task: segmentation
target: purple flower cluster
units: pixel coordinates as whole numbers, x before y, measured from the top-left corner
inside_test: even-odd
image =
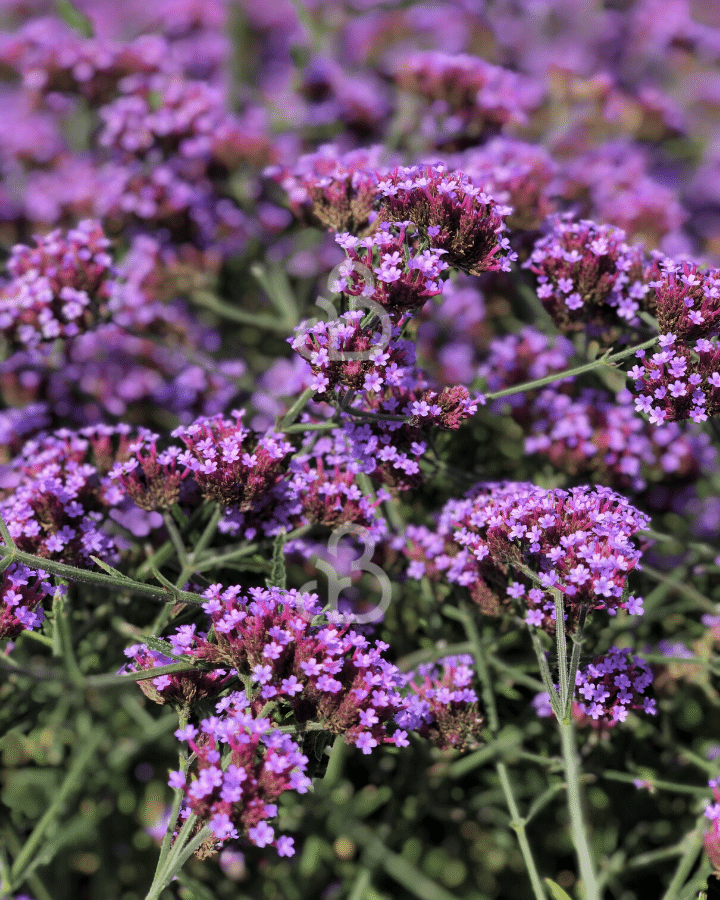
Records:
[[[435,663],[422,664],[405,677],[414,694],[409,695],[410,705],[395,717],[398,724],[427,738],[441,749],[464,749],[476,746],[484,721],[478,709],[478,696],[470,686],[474,675],[472,657],[467,655],[445,657]]]
[[[637,364],[627,372],[633,380],[636,393],[635,409],[649,415],[649,422],[654,425],[689,419],[700,424],[720,411],[720,351],[716,342],[701,337],[693,343],[678,341],[673,333],[661,334],[659,340],[660,349],[649,357],[643,349],[635,353],[643,365]]]
[[[279,166],[266,169],[265,173],[280,185],[286,193],[290,209],[298,221],[342,233],[361,234],[368,229],[377,196],[378,171],[383,169],[381,160],[385,148],[378,146],[361,148],[345,153],[333,145],[322,145],[317,151],[301,156],[293,167]]]
[[[592,663],[579,669],[576,676],[576,692],[584,699],[578,703],[579,710],[593,720],[608,727],[624,721],[631,710],[641,711],[653,715],[657,713],[655,700],[645,695],[646,689],[652,684],[653,678],[649,665],[642,659],[625,650],[611,647],[606,655],[595,658]]]
[[[310,363],[314,377],[310,385],[316,392],[316,399],[341,386],[354,391],[381,393],[388,386],[397,385],[415,362],[415,348],[413,342],[400,339],[400,328],[394,325],[388,342],[370,326],[362,324],[365,314],[362,310],[352,310],[329,322],[320,321],[312,325],[304,323],[297,327],[295,337],[288,340],[292,347]]]
[[[485,613],[496,614],[513,600],[523,600],[528,624],[553,632],[555,628],[555,592],[561,592],[571,627],[581,605],[613,614],[621,607],[636,615],[642,612],[642,599],[627,595],[627,575],[639,564],[640,554],[629,540],[640,529],[648,527],[649,519],[612,490],[601,487],[546,490],[524,483],[478,484],[464,500],[451,500],[443,507],[435,531],[412,525],[405,533],[410,542],[405,554],[412,560],[407,574],[415,579],[426,575],[466,587]]]
[[[343,413],[344,431],[348,438],[357,471],[362,471],[390,487],[405,490],[420,484],[422,480],[419,462],[427,449],[425,430],[432,427],[453,430],[457,429],[463,420],[472,417],[483,400],[482,395],[472,398],[464,386],[446,387],[439,393],[431,389],[421,370],[414,368],[402,380],[400,384],[388,386],[383,393],[365,395],[362,411],[394,416],[401,415],[407,417],[407,422],[378,419],[363,419],[361,414],[353,418],[347,413]]]
[[[242,424],[243,411],[234,410],[234,421],[220,415],[198,420],[188,426],[183,426],[172,431],[172,437],[181,439],[187,448],[177,456],[177,463],[188,466],[204,497],[229,505],[238,506],[241,511],[248,511],[261,502],[267,493],[279,480],[287,465],[286,457],[295,449],[288,441],[271,432],[262,435],[253,432]]]
[[[402,55],[393,73],[394,80],[401,89],[418,95],[432,104],[432,110],[443,115],[443,128],[437,138],[444,144],[451,140],[478,143],[477,139],[496,132],[507,124],[518,124],[526,121],[528,113],[539,105],[543,92],[538,83],[525,78],[510,70],[494,65],[479,57],[466,54],[451,54],[435,51],[417,52]]]
[[[94,566],[90,557],[94,555],[114,564],[119,559],[117,541],[104,527],[109,511],[123,506],[123,497],[114,488],[106,474],[124,450],[131,427],[98,425],[75,432],[63,430],[26,442],[20,455],[13,460],[6,473],[4,497],[0,500],[0,513],[7,522],[10,533],[20,549],[41,557],[84,566]]]
[[[422,243],[445,252],[448,265],[476,275],[493,271],[510,271],[511,264],[517,257],[503,233],[507,230],[504,218],[512,212],[511,208],[499,204],[487,193],[462,172],[449,172],[443,165],[402,167],[395,170],[378,183],[378,192],[381,197],[378,220],[399,223],[413,223]]]
[[[368,297],[399,319],[403,314],[421,307],[431,298],[443,292],[442,273],[450,267],[443,258],[446,254],[445,250],[437,248],[431,239],[424,248],[411,234],[413,222],[391,223],[381,222],[378,229],[371,236],[361,239],[347,233],[338,234],[335,241],[347,252],[347,259],[341,268],[335,289],[350,295]]]
[[[115,275],[108,249],[110,245],[99,222],[86,220],[68,232],[58,230],[36,239],[37,247],[15,245],[7,265],[11,280],[0,288],[0,330],[11,347],[32,349],[50,344],[57,338],[73,338],[107,318]]]
[[[232,678],[223,669],[217,669],[207,672],[198,670],[172,674],[166,674],[138,681],[138,685],[144,694],[155,703],[162,705],[169,703],[176,707],[181,714],[188,714],[192,705],[205,698],[216,696]],[[123,654],[133,661],[122,668],[117,674],[146,671],[173,664],[175,660],[144,645],[137,644],[126,649]]]
[[[294,840],[287,836],[275,837],[274,828],[267,823],[277,815],[276,799],[288,789],[306,794],[312,782],[305,774],[308,761],[288,734],[281,733],[268,717],[262,717],[243,693],[231,693],[216,704],[216,714],[202,720],[199,728],[190,724],[174,733],[179,740],[186,741],[196,758],[188,772],[175,771],[170,774],[169,786],[184,791],[186,805],[180,817],[196,814],[202,824],[209,824],[212,836],[195,854],[201,857],[211,855],[224,841],[242,836],[258,847],[275,846],[280,856],[293,856]]]
[[[659,258],[650,277],[656,276],[655,280],[649,281],[649,287],[654,289],[656,312],[659,331],[664,334],[673,333],[679,341],[688,343],[703,338],[709,338],[720,333],[720,270],[714,269],[702,271],[694,264],[686,261],[677,263],[667,258]]]
[[[538,276],[537,294],[558,328],[567,333],[585,332],[591,336],[609,340],[639,324],[638,311],[651,308],[645,299],[650,290],[645,278],[645,260],[641,248],[629,246],[625,241],[625,232],[610,226],[602,226],[588,220],[572,221],[565,217],[555,217],[551,222],[549,233],[537,241],[530,257],[523,265]]]
[[[269,702],[290,710],[299,726],[314,721],[333,734],[343,734],[346,742],[357,746],[366,754],[381,743],[402,744],[406,737],[405,731],[389,732],[395,714],[406,705],[398,690],[402,682],[397,668],[384,659],[382,653],[389,647],[380,640],[373,645],[363,636],[349,627],[340,615],[334,625],[331,620],[316,622],[322,611],[316,595],[290,590],[251,588],[245,596],[240,586],[213,585],[204,592],[204,609],[212,621],[212,637],[198,633],[194,625],[181,626],[169,639],[175,653],[232,669],[253,684],[254,704],[257,708]]]
[[[118,482],[125,494],[140,508],[148,511],[169,509],[179,498],[182,482],[190,473],[190,468],[178,470],[178,458],[182,451],[177,447],[171,447],[158,453],[157,442],[160,436],[140,428],[140,435],[137,441],[130,443],[127,448],[130,458],[123,462],[117,462],[109,474],[110,478]]]
[[[31,631],[41,625],[44,620],[43,601],[56,590],[45,579],[48,575],[41,570],[32,571],[22,564],[14,563],[3,570],[0,588],[0,639],[12,639],[25,630]]]
[[[498,137],[478,147],[472,147],[461,153],[450,157],[447,161],[452,168],[463,172],[476,184],[482,184],[485,190],[492,195],[496,202],[511,208],[512,212],[506,215],[506,221],[511,233],[537,229],[545,219],[555,211],[557,204],[555,200],[558,167],[546,149],[541,146],[505,137]]]

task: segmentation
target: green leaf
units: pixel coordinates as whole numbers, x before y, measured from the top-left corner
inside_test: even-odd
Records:
[[[94,31],[93,25],[90,19],[82,12],[69,0],[56,0],[56,10],[61,19],[72,28],[85,37],[89,38],[93,37]]]
[[[144,638],[144,642],[149,648],[169,657],[178,662],[189,662],[187,657],[178,656],[174,654],[173,645],[169,642],[154,636],[148,636]]]
[[[284,554],[284,546],[286,538],[284,527],[276,537],[273,548],[272,568],[270,577],[267,582],[267,587],[277,587],[283,590],[286,588],[286,570]]]
[[[549,878],[545,878],[544,881],[553,896],[554,900],[572,900],[572,898],[558,885]]]

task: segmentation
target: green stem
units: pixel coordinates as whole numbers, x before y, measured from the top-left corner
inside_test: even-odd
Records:
[[[315,395],[315,391],[312,387],[307,387],[281,418],[275,427],[277,431],[282,432],[288,426],[294,423],[311,398]]]
[[[495,768],[499,778],[506,804],[511,817],[511,827],[515,831],[536,900],[545,900],[546,894],[536,866],[532,850],[527,837],[525,820],[520,814],[506,766],[504,762],[496,759]],[[488,720],[488,727],[493,736],[497,736],[499,729],[499,718],[496,700],[482,642],[472,613],[463,601],[460,607],[466,634],[472,645],[474,658],[481,685],[483,701]]]
[[[594,370],[604,365],[611,366],[615,363],[633,355],[639,350],[646,349],[654,345],[657,340],[657,336],[638,345],[611,355],[609,350],[601,357],[589,363],[549,375],[533,381],[514,386],[486,395],[486,401],[499,399],[519,393],[536,389],[563,379],[580,375]]]
[[[32,858],[47,830],[72,791],[77,788],[82,777],[86,772],[87,766],[103,736],[102,731],[97,729],[84,738],[81,744],[81,748],[65,778],[59,790],[55,794],[51,804],[33,830],[12,865],[11,870],[11,879],[15,885],[22,883],[23,872],[32,864]]]
[[[707,820],[703,814],[699,819],[695,829],[686,836],[687,843],[686,848],[678,863],[676,870],[668,887],[661,900],[677,900],[680,895],[680,891],[693,868],[702,849],[702,831]]]
[[[583,809],[583,801],[580,785],[580,768],[576,743],[574,722],[570,713],[567,717],[557,720],[560,733],[563,764],[567,791],[567,804],[570,817],[571,831],[579,866],[583,886],[584,900],[600,900],[600,892]]]
[[[292,331],[295,323],[261,313],[252,313],[241,309],[226,302],[220,298],[206,291],[196,291],[189,296],[192,301],[214,312],[227,320],[249,325],[262,329],[285,335]]]

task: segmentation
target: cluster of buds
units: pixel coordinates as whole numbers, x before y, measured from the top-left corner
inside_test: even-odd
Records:
[[[32,571],[23,565],[14,562],[2,572],[0,590],[0,639],[12,639],[25,630],[31,631],[41,625],[44,620],[43,601],[56,590],[64,591],[64,588],[53,588],[45,579],[48,575],[42,570]]]
[[[537,294],[558,328],[566,333],[585,332],[591,337],[613,340],[630,326],[637,327],[640,323],[638,311],[653,309],[645,296],[651,291],[645,277],[645,260],[641,248],[627,245],[624,231],[607,225],[601,226],[589,220],[574,222],[563,216],[552,218],[550,232],[536,242],[530,257],[523,265],[538,276]]]
[[[272,433],[258,434],[244,427],[242,423],[243,411],[234,410],[235,422],[220,415],[199,419],[190,425],[176,428],[171,435],[181,439],[187,448],[177,456],[177,462],[187,467],[206,498],[247,511],[260,503],[268,491],[278,483],[287,466],[286,458],[295,448],[281,437]]]
[[[421,736],[429,739],[441,749],[468,749],[476,746],[484,721],[479,711],[477,694],[469,687],[473,678],[472,658],[468,655],[447,656],[435,663],[422,664],[406,676],[407,682],[412,690],[409,707],[396,716],[396,721],[408,730],[417,731]]]
[[[198,669],[174,674],[162,674],[152,678],[139,680],[138,684],[143,693],[154,702],[160,705],[169,703],[178,709],[181,715],[188,715],[191,705],[205,698],[216,696],[224,688],[231,678],[225,670],[219,669],[207,672]],[[120,669],[117,674],[147,671],[173,664],[175,660],[156,650],[137,644],[126,649],[123,654],[133,661]]]
[[[442,273],[450,267],[443,257],[447,252],[435,246],[433,240],[425,247],[411,234],[413,223],[393,223],[381,222],[378,229],[370,236],[360,239],[348,233],[336,234],[336,242],[347,252],[347,261],[343,264],[335,289],[352,296],[368,297],[395,317],[420,308],[431,298],[440,295],[443,290]]]
[[[649,357],[644,350],[637,351],[636,355],[643,365],[636,364],[628,373],[635,383],[636,398],[635,403],[636,410],[647,414],[651,424],[658,425],[668,422],[690,419],[699,424],[720,411],[720,350],[717,344],[705,338],[699,338],[692,344],[677,340],[673,333],[661,334],[658,341],[661,349]]]
[[[634,613],[642,613],[642,600],[628,594],[628,575],[639,563],[640,553],[629,540],[639,529],[646,528],[650,519],[608,488],[601,487],[546,490],[521,482],[477,485],[466,499],[448,501],[441,514],[435,531],[419,528],[408,529],[409,546],[405,552],[412,562],[407,575],[417,578],[427,575],[467,587],[485,613],[496,614],[513,600],[524,600],[527,623],[551,632],[555,630],[556,594],[561,593],[570,628],[581,606],[614,614],[619,607]]]
[[[190,468],[178,470],[178,458],[181,453],[180,447],[170,447],[158,454],[157,445],[158,435],[144,429],[139,429],[141,435],[126,448],[130,458],[122,462],[117,462],[109,472],[109,478],[119,484],[126,495],[141,509],[148,511],[170,509],[179,498],[182,482],[190,473]]]
[[[107,251],[110,245],[99,222],[85,220],[72,230],[65,232],[57,230],[36,239],[36,247],[16,245],[7,264],[12,279],[0,289],[0,330],[11,347],[33,349],[44,344],[51,344],[56,338],[72,338],[95,327],[107,318],[114,281],[114,272],[111,258]]]
[[[186,805],[181,816],[196,815],[201,824],[208,824],[212,837],[195,852],[200,857],[212,855],[225,840],[245,837],[257,847],[275,846],[280,856],[292,856],[294,852],[293,839],[287,836],[276,837],[268,821],[277,815],[276,799],[288,789],[306,794],[311,782],[305,773],[308,761],[288,734],[280,732],[269,718],[261,717],[243,693],[233,693],[217,702],[215,715],[202,720],[199,728],[189,725],[174,732],[179,740],[186,741],[196,758],[187,773],[180,770],[170,773],[169,786],[183,791]]]
[[[526,121],[528,112],[535,108],[541,100],[542,92],[538,85],[511,70],[493,65],[482,58],[465,54],[450,54],[434,51],[407,53],[393,74],[395,82],[401,89],[418,95],[436,105],[441,104],[448,117],[449,132],[465,139],[482,137],[489,133],[495,133],[508,123],[519,124]]]
[[[422,246],[444,251],[449,265],[475,275],[485,272],[510,271],[511,264],[517,257],[503,233],[508,229],[504,220],[513,210],[495,202],[481,187],[475,186],[468,176],[460,172],[449,172],[443,165],[422,167],[418,166],[397,168],[377,184],[380,203],[378,218],[382,221],[397,223],[412,223],[416,228]]]
[[[606,655],[595,658],[592,663],[579,669],[576,676],[576,691],[583,699],[578,702],[579,712],[605,726],[613,725],[624,721],[630,711],[641,711],[653,715],[657,713],[655,700],[645,695],[646,689],[652,684],[653,678],[649,665],[645,661],[626,650],[611,647]]]
[[[278,166],[266,169],[265,173],[283,188],[291,211],[298,221],[337,232],[361,234],[369,227],[377,193],[378,171],[381,167],[382,147],[362,148],[343,153],[334,145],[323,145],[316,152],[301,156],[292,170]]]
[[[297,327],[295,338],[288,339],[292,347],[308,361],[312,369],[314,377],[310,385],[316,392],[318,398],[340,386],[351,390],[379,394],[387,387],[398,384],[415,361],[415,345],[410,341],[400,339],[400,328],[388,322],[381,335],[371,326],[362,324],[365,315],[362,310],[351,310],[328,322],[320,321],[312,325],[304,323]]]
[[[239,586],[213,585],[204,592],[204,610],[211,617],[213,638],[197,633],[194,625],[181,626],[169,639],[174,653],[232,669],[253,685],[254,702],[258,709],[269,702],[290,711],[300,726],[313,721],[332,734],[343,734],[346,743],[354,744],[366,754],[381,743],[401,745],[406,738],[405,731],[387,732],[396,715],[406,704],[397,689],[403,683],[398,670],[383,658],[382,653],[388,646],[382,642],[370,643],[365,637],[350,628],[344,617],[338,617],[338,624],[316,623],[321,609],[316,595],[290,590],[251,588],[246,597]]]

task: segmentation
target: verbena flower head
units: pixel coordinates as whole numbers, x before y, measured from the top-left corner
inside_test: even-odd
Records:
[[[403,314],[422,307],[429,299],[442,293],[444,283],[441,276],[450,268],[445,259],[446,251],[437,247],[431,239],[427,247],[413,235],[412,222],[395,223],[381,222],[374,234],[362,239],[346,233],[336,235],[336,242],[346,251],[347,259],[340,269],[340,275],[334,289],[352,296],[368,297],[386,310],[398,321]]]
[[[183,626],[169,639],[176,655],[184,655],[233,669],[253,684],[254,708],[260,709],[268,700],[291,712],[299,725],[309,722],[320,723],[328,732],[344,735],[345,742],[356,745],[366,754],[381,743],[395,743],[395,737],[388,731],[395,713],[405,707],[405,701],[398,691],[402,679],[397,668],[385,660],[382,654],[389,647],[381,641],[373,644],[347,624],[347,617],[337,616],[337,623],[317,618],[321,612],[316,595],[290,590],[252,588],[245,596],[239,586],[213,585],[202,595],[208,599],[204,606],[212,621],[212,638],[197,633],[194,626]]]
[[[419,461],[427,450],[427,429],[437,428],[456,430],[462,422],[476,414],[478,405],[484,402],[481,395],[472,397],[464,386],[446,387],[439,393],[430,389],[422,370],[414,368],[379,393],[367,392],[353,406],[360,411],[386,415],[407,417],[407,422],[377,419],[365,419],[345,413],[343,417],[343,426],[350,443],[351,452],[355,460],[353,467],[398,490],[405,490],[421,483],[422,477]]]
[[[107,318],[115,273],[108,250],[110,244],[99,222],[84,220],[75,229],[65,232],[57,230],[36,239],[36,248],[16,244],[7,265],[12,280],[0,288],[0,330],[12,348],[33,348],[43,345],[49,345],[58,338],[73,338]]]
[[[48,574],[41,570],[33,571],[18,563],[13,563],[2,572],[0,588],[0,637],[5,639],[17,637],[24,630],[31,631],[39,627],[44,621],[43,601],[57,590],[46,579]],[[64,592],[65,588],[58,588]]]
[[[462,171],[476,184],[482,184],[497,202],[511,208],[512,212],[505,217],[510,232],[537,229],[545,219],[555,211],[557,205],[552,198],[552,186],[556,180],[558,168],[544,147],[538,144],[531,144],[511,138],[498,137],[481,146],[470,148],[449,158],[447,163],[454,169]]]
[[[383,340],[383,335],[370,325],[361,325],[366,313],[361,310],[350,310],[336,319],[311,325],[304,323],[297,327],[295,337],[289,340],[293,348],[309,362],[314,376],[311,386],[316,390],[316,398],[325,395],[340,386],[356,391],[382,392],[387,384],[395,384],[415,361],[415,348],[413,342],[399,338],[400,329],[393,325],[387,344]]]
[[[667,258],[659,258],[650,274],[649,286],[654,290],[654,299],[659,329],[662,334],[674,333],[678,341],[690,343],[699,339],[715,336],[720,332],[720,270],[701,271],[695,264],[686,261],[677,263]]]
[[[645,661],[626,650],[611,647],[606,655],[595,658],[592,663],[579,669],[576,676],[576,693],[582,698],[578,705],[581,712],[599,724],[611,726],[624,721],[630,711],[641,711],[651,715],[656,715],[656,702],[646,693],[653,680],[652,672]]]
[[[164,674],[138,681],[138,685],[144,694],[155,703],[162,705],[168,702],[187,715],[192,705],[200,700],[217,695],[232,678],[223,669],[217,669],[209,672],[199,671],[190,671],[173,674]],[[117,674],[146,671],[172,664],[177,661],[144,645],[136,644],[126,649],[123,654],[133,661],[121,669]]]
[[[660,335],[658,350],[649,357],[645,351],[637,351],[636,356],[641,362],[630,369],[628,375],[635,381],[634,388],[636,393],[635,406],[637,411],[647,414],[652,425],[689,419],[699,424],[720,412],[720,349],[717,342],[702,338],[688,342],[677,340],[673,333]]]
[[[547,490],[525,483],[478,484],[466,499],[447,502],[440,515],[436,529],[409,528],[410,547],[405,552],[413,560],[407,574],[418,579],[426,574],[466,587],[485,613],[496,614],[514,599],[524,602],[528,624],[551,631],[555,630],[555,591],[561,592],[570,627],[581,606],[614,614],[619,607],[640,614],[643,601],[627,594],[627,577],[639,562],[640,552],[631,544],[631,536],[649,524],[649,518],[630,505],[626,499],[604,487],[579,487],[569,490]]]
[[[95,555],[111,563],[118,562],[118,544],[106,525],[110,510],[121,511],[124,499],[107,478],[107,472],[124,452],[131,429],[127,425],[113,426],[96,425],[75,432],[65,429],[27,442],[8,469],[5,494],[0,501],[0,511],[19,549],[35,555],[76,565],[93,566],[91,556]]]
[[[396,715],[396,722],[401,726],[417,732],[430,740],[441,749],[470,749],[476,747],[484,722],[478,708],[478,696],[470,686],[474,676],[472,656],[466,655],[444,657],[435,663],[422,664],[405,677],[412,692],[409,707]]]
[[[289,206],[295,217],[304,222],[338,232],[346,232],[356,235],[364,233],[368,227],[377,194],[378,170],[382,169],[381,160],[384,149],[380,146],[357,149],[343,154],[335,145],[322,145],[316,152],[301,156],[292,169],[279,166],[266,169],[265,173],[280,185],[286,193]]]
[[[538,296],[558,327],[565,333],[587,332],[589,336],[612,340],[640,322],[637,315],[640,310],[651,307],[645,299],[650,290],[644,279],[645,261],[641,248],[628,245],[625,241],[625,233],[619,229],[585,220],[574,222],[563,216],[551,219],[549,233],[537,241],[529,259],[523,265],[538,276]]]
[[[235,421],[219,416],[197,419],[193,424],[175,429],[171,435],[182,440],[187,449],[177,457],[178,463],[187,466],[205,497],[229,505],[238,506],[241,511],[247,511],[262,500],[264,494],[278,482],[287,465],[286,457],[294,448],[288,441],[270,432],[263,435],[252,431],[242,425],[243,411],[234,410]]]
[[[479,138],[489,133],[495,133],[503,126],[510,123],[518,124],[526,121],[528,112],[538,105],[542,96],[542,90],[537,83],[508,69],[494,65],[479,57],[466,54],[450,54],[437,51],[418,51],[402,55],[402,62],[395,67],[394,78],[400,88],[418,95],[440,107],[448,116],[449,129],[439,136],[442,142],[456,136],[461,139]]]
[[[190,812],[197,816],[201,825],[209,825],[212,837],[195,852],[201,858],[212,854],[227,840],[244,837],[257,847],[275,846],[280,856],[294,855],[293,839],[285,836],[276,837],[274,828],[268,824],[277,814],[276,799],[288,789],[306,793],[310,786],[310,779],[305,775],[308,759],[289,735],[280,733],[269,718],[260,717],[243,693],[233,693],[218,702],[215,715],[202,720],[199,727],[189,725],[175,733],[178,738],[186,742],[197,757],[187,774],[177,771],[171,773],[169,783],[172,788],[181,788],[185,796],[186,815]]]
[[[444,251],[449,265],[475,275],[491,271],[510,271],[510,263],[517,258],[503,234],[507,227],[503,218],[511,213],[511,208],[497,204],[492,197],[461,172],[448,172],[443,165],[422,167],[418,166],[398,168],[378,183],[378,192],[381,198],[378,216],[381,221],[414,223],[422,243]]]
[[[123,462],[117,462],[109,474],[109,478],[118,482],[127,496],[140,508],[148,511],[169,509],[178,501],[183,480],[190,474],[190,468],[178,469],[178,461],[181,451],[179,447],[172,447],[158,453],[157,446],[158,435],[141,428],[141,437],[127,446],[127,453],[130,458]]]

